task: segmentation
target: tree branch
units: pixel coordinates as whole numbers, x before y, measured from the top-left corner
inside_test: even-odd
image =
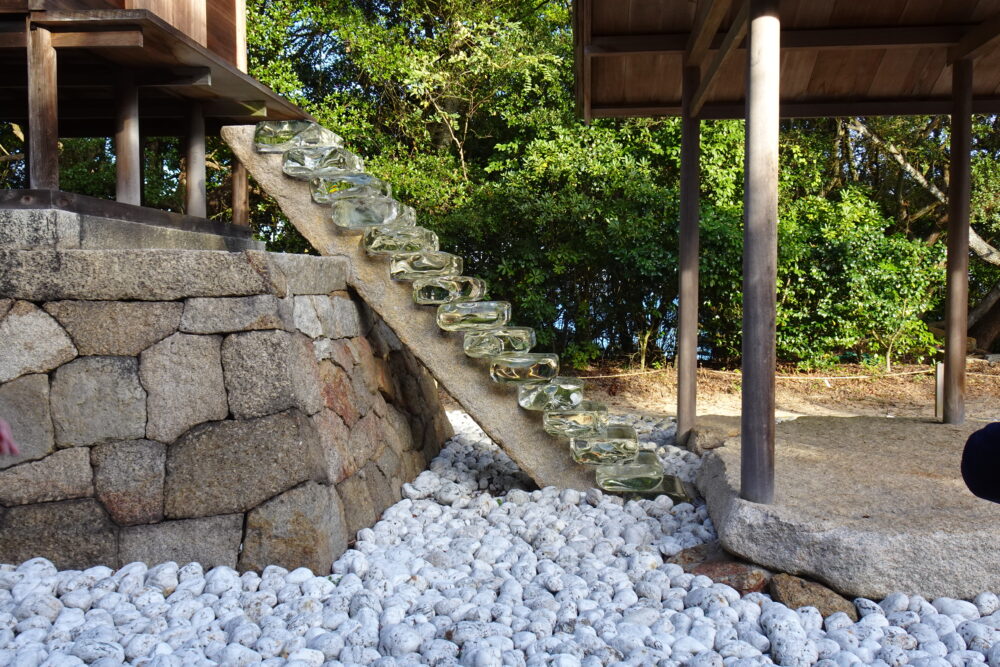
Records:
[[[976,323],[1000,301],[1000,282],[997,282],[990,291],[968,315],[968,324],[969,328],[973,327]]]

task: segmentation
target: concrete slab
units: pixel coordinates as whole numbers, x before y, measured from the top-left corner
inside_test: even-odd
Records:
[[[697,481],[725,549],[770,569],[807,576],[823,582],[845,594],[878,599],[898,590],[932,599],[939,596],[970,597],[984,590],[1000,590],[1000,506],[977,498],[967,490],[960,476],[960,458],[967,436],[985,424],[973,422],[957,427],[915,419],[864,417],[803,417],[778,424],[776,443],[776,502],[770,506],[739,500],[740,450],[733,441],[707,453]]]
[[[544,432],[539,413],[528,413],[518,408],[515,387],[498,385],[490,381],[486,361],[470,359],[462,352],[462,335],[443,332],[436,325],[436,308],[414,306],[411,283],[389,280],[387,259],[367,257],[360,245],[360,236],[341,233],[332,223],[327,222],[328,208],[313,204],[307,182],[290,179],[281,173],[281,154],[259,154],[253,149],[253,126],[223,127],[222,135],[259,185],[273,197],[287,217],[320,254],[346,256],[352,264],[348,282],[369,305],[393,330],[403,344],[422,362],[435,378],[501,448],[540,486],[552,485],[580,489],[592,488],[595,483],[592,471],[573,462],[565,441],[555,439]]]

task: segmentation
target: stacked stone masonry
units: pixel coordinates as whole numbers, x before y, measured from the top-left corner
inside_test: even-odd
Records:
[[[346,258],[182,250],[6,250],[0,250],[0,414],[10,422],[22,454],[0,459],[0,562],[17,562],[43,555],[62,568],[174,560],[258,570],[271,563],[326,572],[358,530],[371,525],[386,507],[399,500],[401,486],[421,472],[450,433],[432,378],[391,332],[349,288]]]

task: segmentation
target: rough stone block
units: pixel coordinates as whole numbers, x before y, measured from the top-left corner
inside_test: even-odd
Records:
[[[8,456],[0,458],[0,470],[28,461],[43,458],[53,451],[55,446],[54,433],[49,404],[49,383],[48,376],[43,374],[32,374],[21,377],[0,387],[0,413],[9,423],[13,436],[19,447],[21,453],[17,456]]]
[[[137,359],[130,357],[114,357],[94,356],[79,358],[59,368],[54,374],[51,387],[51,408],[57,446],[85,446],[105,441],[141,438],[146,430],[146,393],[140,384]]]
[[[348,446],[350,433],[340,417],[331,410],[324,409],[311,417],[319,437],[320,447],[326,463],[327,476],[330,482],[335,484],[356,473],[358,469],[357,463],[349,453]]]
[[[120,525],[149,524],[163,519],[163,492],[165,473],[166,447],[161,443],[148,440],[134,440],[98,445],[92,449],[92,460],[94,467],[94,483],[97,497],[102,503],[114,521]]]
[[[11,506],[72,499],[92,496],[94,491],[89,448],[73,448],[55,453],[41,460],[27,463],[0,472],[0,505]]]
[[[201,563],[206,570],[218,566],[236,567],[244,520],[243,513],[192,519],[167,521],[161,523],[122,528],[120,554],[122,563],[144,562],[150,565],[168,561],[184,564],[191,562]]]
[[[253,239],[135,222],[87,215],[79,215],[80,248],[87,249],[173,249],[236,251],[251,249],[263,251],[265,244]]]
[[[348,452],[359,468],[380,456],[385,446],[385,440],[382,434],[382,422],[375,414],[368,414],[352,426],[348,443]]]
[[[9,509],[0,516],[0,563],[19,563],[34,557],[44,557],[50,560],[60,569],[83,569],[97,565],[118,566],[118,542],[117,529],[96,500],[82,499],[22,506]]]
[[[185,250],[0,250],[0,295],[35,301],[52,301],[65,299],[169,301],[190,297],[242,296],[257,294],[284,294],[283,276],[270,275],[265,253],[250,251],[239,253]]]
[[[165,443],[171,442],[195,425],[208,421],[225,419],[229,412],[220,354],[222,338],[218,336],[202,336],[177,333],[146,350],[141,354],[140,377],[148,392],[148,422],[144,436]]]
[[[0,298],[0,319],[4,318],[7,314],[14,303],[14,299],[4,298]]]
[[[259,296],[222,298],[191,298],[186,301],[180,324],[181,331],[189,333],[206,334],[275,329],[289,330],[292,324],[290,299],[279,299],[273,295],[257,295]]]
[[[77,248],[80,244],[80,223],[78,214],[50,209],[2,209],[0,213],[0,246],[8,249]]]
[[[386,477],[373,460],[366,465],[358,475],[363,475],[368,482],[369,493],[372,500],[374,512],[378,518],[386,509],[400,500],[400,493],[401,483],[398,479],[394,482]]]
[[[331,292],[345,289],[349,266],[348,260],[343,257],[322,257],[298,254],[268,253],[269,259],[284,275],[289,293],[301,295],[327,294]]]
[[[167,456],[165,495],[165,515],[171,518],[188,518],[247,511],[268,499],[307,480],[326,481],[326,466],[319,444],[319,437],[309,419],[296,409],[279,414],[246,421],[223,421],[196,429],[168,448]]]
[[[315,358],[310,340],[300,335],[279,331],[262,331],[235,334],[227,337],[222,345],[222,360],[231,411],[236,418],[241,419],[273,414],[296,406],[307,414],[314,414],[323,407],[320,369]]]
[[[324,334],[323,326],[318,315],[313,297],[308,296],[296,296],[293,300],[293,319],[295,327],[304,334],[314,339],[320,337]]]
[[[769,589],[773,599],[793,609],[808,606],[817,608],[824,617],[837,612],[845,612],[854,622],[858,620],[857,610],[851,602],[825,586],[783,573],[780,573],[771,578]]]
[[[299,567],[307,567],[317,574],[329,573],[334,560],[347,548],[349,538],[345,525],[340,500],[333,487],[307,482],[270,500],[247,514],[245,538],[238,565],[241,570],[261,570],[269,564],[279,565],[290,570]]]
[[[328,297],[322,296],[314,297],[314,306],[318,317],[321,323],[324,334],[332,339],[357,337],[361,335],[361,327],[358,309],[354,301],[347,297],[338,295]]]
[[[351,347],[355,352],[355,356],[357,360],[357,369],[368,393],[375,394],[379,389],[379,381],[375,358],[370,344],[365,338],[361,337],[351,338],[349,342]]]
[[[374,483],[369,478],[364,470],[359,470],[356,474],[344,480],[335,486],[342,503],[345,523],[351,540],[363,528],[372,526],[376,521],[378,514],[375,509],[373,498],[369,491],[369,484]]]
[[[356,395],[349,376],[344,370],[327,361],[319,363],[321,386],[321,392],[325,406],[338,414],[348,427],[352,427],[360,416],[358,410],[359,399]]]
[[[59,321],[69,334],[81,355],[102,355],[135,356],[151,345],[176,332],[181,315],[182,304],[173,302],[109,302],[87,301],[58,301],[46,304],[45,310]]]
[[[70,338],[54,319],[34,305],[25,301],[18,301],[9,310],[0,323],[0,340],[4,341],[0,349],[0,384],[29,373],[45,373],[76,357],[77,351]]]

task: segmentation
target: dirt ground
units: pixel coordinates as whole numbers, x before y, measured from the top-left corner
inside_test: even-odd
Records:
[[[791,368],[779,369],[776,391],[777,415],[781,417],[809,415],[905,417],[921,421],[933,419],[935,412],[935,380],[933,368],[926,366],[897,366],[888,374],[856,365],[839,367],[822,373],[802,374]],[[676,414],[676,374],[673,367],[654,372],[640,373],[636,370],[608,367],[578,373],[589,378],[586,392],[589,398],[606,402],[613,412],[633,412],[659,416]],[[970,358],[967,367],[966,405],[967,421],[972,423],[1000,421],[1000,363],[991,364],[981,359]],[[739,415],[741,401],[739,372],[699,369],[697,408],[699,415]]]

